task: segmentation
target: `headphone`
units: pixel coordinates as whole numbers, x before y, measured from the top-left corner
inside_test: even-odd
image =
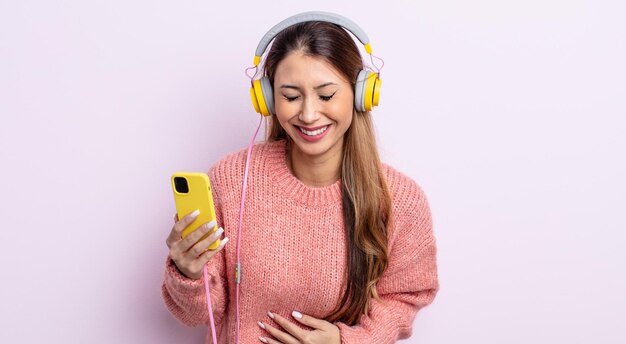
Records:
[[[371,55],[372,49],[368,37],[360,27],[350,20],[339,15],[327,12],[311,11],[292,16],[280,22],[270,29],[263,37],[257,46],[254,58],[254,67],[258,67],[262,56],[272,39],[282,31],[287,28],[296,24],[311,21],[318,21],[327,22],[339,25],[353,34],[364,46],[367,53]],[[358,74],[354,90],[355,97],[354,101],[355,109],[362,112],[371,111],[373,107],[379,105],[380,89],[382,82],[379,78],[379,73],[375,73],[367,70],[361,70]],[[256,112],[264,116],[270,116],[275,114],[273,91],[273,87],[268,77],[264,76],[259,79],[252,80],[252,86],[250,90],[251,99]]]

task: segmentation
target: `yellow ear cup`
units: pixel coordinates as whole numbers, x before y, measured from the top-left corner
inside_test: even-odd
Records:
[[[254,108],[257,113],[260,113],[260,110],[258,102],[256,97],[255,92],[253,87],[251,87],[250,90],[250,94],[251,100],[253,104]]]
[[[267,107],[263,94],[261,86],[261,81],[258,79],[253,81],[253,86],[251,92],[251,97],[253,93],[254,94],[253,101],[253,105],[255,104],[255,100],[256,100],[256,104],[255,109],[256,111],[264,116],[268,116],[270,115],[268,111]]]
[[[382,82],[382,80],[377,78],[376,79],[376,80],[374,88],[373,102],[373,106],[378,106],[379,102],[380,94],[380,90]]]
[[[377,75],[373,73],[368,73],[365,89],[365,93],[364,104],[365,111],[371,111],[373,107],[372,103],[374,98],[374,91],[377,78]]]

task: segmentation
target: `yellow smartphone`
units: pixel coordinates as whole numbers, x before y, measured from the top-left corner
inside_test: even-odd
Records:
[[[183,238],[197,229],[203,224],[216,219],[210,181],[207,175],[203,173],[189,172],[176,172],[171,176],[171,180],[177,212],[180,219],[199,208],[200,213],[198,217],[183,231],[182,236]],[[221,240],[217,239],[208,249],[213,250],[219,247]],[[218,229],[217,224],[212,230],[198,240],[202,240]]]

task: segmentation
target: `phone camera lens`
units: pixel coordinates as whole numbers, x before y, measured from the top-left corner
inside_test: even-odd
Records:
[[[174,180],[175,188],[178,193],[187,193],[189,192],[189,188],[187,180],[183,177],[175,177]]]

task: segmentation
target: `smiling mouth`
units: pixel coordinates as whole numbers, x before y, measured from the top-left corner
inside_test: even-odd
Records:
[[[319,135],[323,133],[327,130],[330,125],[327,125],[320,128],[318,128],[314,130],[308,130],[301,127],[297,127],[302,133],[308,136],[315,136]]]

